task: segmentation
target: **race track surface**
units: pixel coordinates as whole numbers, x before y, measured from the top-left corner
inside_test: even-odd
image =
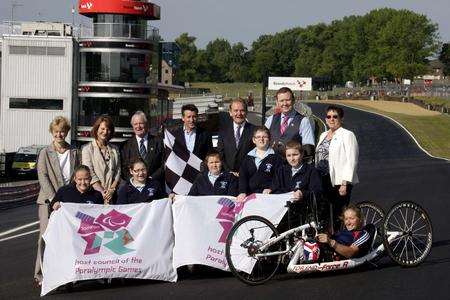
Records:
[[[369,266],[346,272],[309,275],[304,277],[292,275],[280,275],[262,286],[250,287],[243,284],[229,274],[220,272],[202,272],[176,283],[166,283],[143,281],[135,281],[118,284],[109,287],[95,282],[76,285],[72,293],[58,292],[46,297],[53,299],[144,299],[194,299],[284,299],[302,298],[315,299],[422,299],[426,298],[435,299],[447,298],[450,293],[450,221],[450,162],[431,158],[421,151],[407,133],[390,120],[376,115],[344,107],[345,111],[345,127],[355,132],[360,146],[359,174],[361,183],[354,188],[352,202],[374,201],[387,210],[395,203],[402,200],[410,200],[421,204],[428,212],[432,220],[434,231],[434,245],[428,259],[417,268],[401,268],[386,258],[378,262],[378,267]],[[0,242],[0,299],[39,299],[39,290],[33,287],[32,277],[35,257],[36,233]],[[0,212],[0,232],[37,220],[35,205]],[[318,104],[311,104],[313,111],[323,119],[325,106]],[[25,230],[37,229],[36,225]]]

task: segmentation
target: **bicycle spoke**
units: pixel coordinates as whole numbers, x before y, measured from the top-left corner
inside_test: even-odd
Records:
[[[402,229],[401,227],[394,224],[390,222],[389,221],[389,225],[391,225],[398,228],[400,231],[403,231],[403,227]]]
[[[397,223],[399,229],[400,227],[401,231],[405,231],[404,230],[401,226],[400,223],[394,214],[392,215]]]

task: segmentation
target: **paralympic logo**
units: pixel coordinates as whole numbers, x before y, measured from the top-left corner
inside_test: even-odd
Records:
[[[244,199],[244,201],[236,203],[231,200],[227,198],[220,198],[217,203],[223,206],[216,217],[219,221],[219,224],[222,226],[223,230],[218,242],[221,243],[225,243],[228,235],[235,221],[240,218],[243,209],[246,203],[251,200],[256,199],[256,194],[251,194]]]
[[[116,254],[122,255],[136,250],[130,248],[124,247],[134,241],[133,238],[126,228],[133,218],[114,209],[105,214],[101,214],[95,218],[87,214],[78,211],[75,217],[81,220],[79,228],[77,232],[86,242],[86,247],[83,255],[98,254],[102,245]]]

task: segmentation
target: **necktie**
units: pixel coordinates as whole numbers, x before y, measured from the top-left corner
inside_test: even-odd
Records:
[[[143,137],[140,141],[140,143],[139,152],[142,159],[145,159],[145,157],[147,153],[147,151],[144,144],[144,140]]]
[[[238,125],[235,133],[235,138],[236,148],[238,148],[240,139],[240,133],[241,125]]]
[[[289,117],[286,114],[283,119],[283,121],[280,127],[280,131],[281,135],[283,135],[287,128],[288,124]]]

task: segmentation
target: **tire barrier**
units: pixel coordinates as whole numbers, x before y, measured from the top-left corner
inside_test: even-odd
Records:
[[[24,184],[12,183],[0,184],[0,210],[4,210],[33,203],[36,199],[38,195],[40,187],[37,181],[27,182]]]

